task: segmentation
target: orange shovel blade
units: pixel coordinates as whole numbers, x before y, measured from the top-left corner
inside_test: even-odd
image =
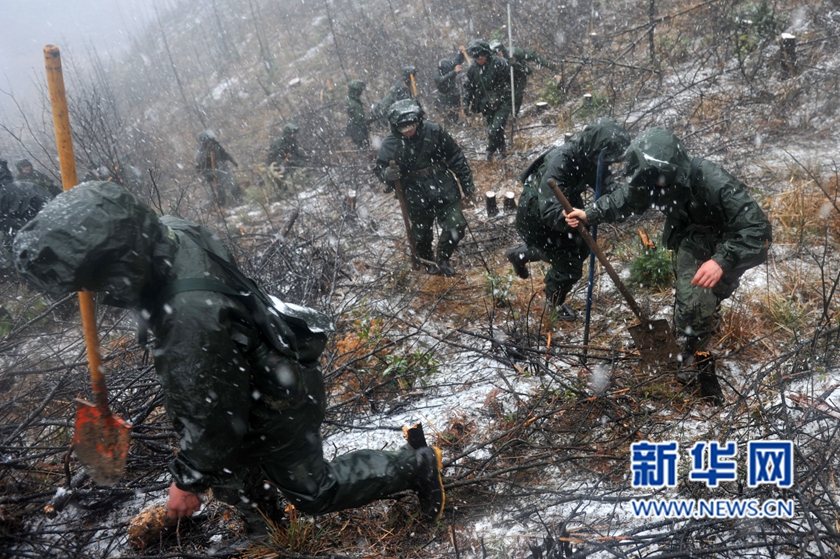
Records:
[[[101,408],[84,400],[76,399],[77,409],[73,446],[77,457],[90,477],[99,485],[110,486],[118,482],[122,476],[124,471],[130,442],[130,425],[120,418],[113,415],[108,408]]]

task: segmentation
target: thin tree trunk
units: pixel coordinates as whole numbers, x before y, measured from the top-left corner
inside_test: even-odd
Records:
[[[655,0],[650,0],[649,5],[649,23],[650,27],[649,32],[649,51],[650,61],[652,64],[655,63],[655,48],[654,33],[655,27],[654,23],[655,15]]]
[[[342,55],[341,50],[339,47],[336,33],[335,32],[332,15],[330,11],[329,6],[328,0],[324,0],[324,5],[326,10],[334,45],[339,61],[342,72],[344,77],[345,83],[349,81],[346,71],[346,67]]]
[[[222,23],[216,0],[212,0],[212,7],[215,20],[223,51],[227,59],[233,58],[234,62],[237,62],[241,59],[235,44],[231,44],[227,39],[227,32]]]
[[[271,55],[264,43],[259,25],[259,15],[257,9],[256,9],[252,0],[248,0],[250,10],[255,29],[256,36],[259,44],[260,54],[267,71],[269,77],[273,77],[273,70],[274,66],[272,62]]]
[[[165,31],[159,16],[159,11],[155,7],[155,14],[160,29],[164,47],[175,77],[183,103],[189,112],[195,111],[203,128],[207,128],[207,124],[201,111],[197,110],[193,105],[188,102],[185,94],[183,85],[170,51]]]

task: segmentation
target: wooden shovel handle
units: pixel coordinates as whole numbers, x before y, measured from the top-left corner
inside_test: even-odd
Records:
[[[52,108],[53,118],[63,189],[68,190],[77,184],[77,179],[67,103],[59,49],[53,45],[44,46],[44,54],[47,80]]]
[[[45,62],[46,74],[50,97],[63,190],[69,190],[78,184],[67,104],[59,48],[53,45],[48,45],[43,48]],[[92,292],[78,292],[79,302],[94,395],[94,402],[101,410],[108,410],[108,403],[107,389],[102,371],[101,354],[96,325],[95,309]]]
[[[589,232],[583,222],[580,222],[577,227],[578,232],[602,264],[620,292],[625,298],[632,311],[642,323],[648,323],[649,319],[646,316],[607,259],[601,248]],[[571,213],[574,209],[571,205],[554,179],[549,178],[547,182],[553,193],[564,209],[567,214]]]
[[[395,188],[400,205],[402,215],[407,234],[408,242],[411,254],[413,260],[418,261],[419,256],[415,245],[412,233],[412,225],[408,213],[407,204],[402,186],[402,181],[398,178],[394,183]],[[395,160],[390,160],[389,165],[392,168],[396,169],[397,165]]]

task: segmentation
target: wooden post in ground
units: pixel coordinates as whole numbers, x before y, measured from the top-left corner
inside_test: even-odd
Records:
[[[796,53],[796,36],[784,32],[780,37],[780,57],[783,76],[789,78],[795,77],[796,73],[797,54]]]
[[[504,196],[503,203],[503,208],[506,213],[511,213],[516,212],[517,205],[514,192],[510,191],[506,191]]]

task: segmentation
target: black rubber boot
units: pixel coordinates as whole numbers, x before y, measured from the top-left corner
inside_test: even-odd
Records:
[[[411,426],[403,426],[403,430],[404,436],[407,442],[415,451],[428,446],[426,441],[424,432],[421,423],[417,423]]]
[[[697,377],[700,387],[701,398],[706,399],[716,406],[721,406],[725,402],[720,384],[715,371],[715,360],[712,354],[706,351],[699,351],[695,353],[694,365],[697,367]]]
[[[506,145],[504,141],[503,141],[497,150],[497,160],[504,160],[507,156],[506,149]]]
[[[695,351],[688,358],[683,358],[680,368],[676,374],[677,380],[689,390],[693,391],[699,388],[699,397],[717,406],[722,406],[726,402],[715,370],[715,358],[709,351]]]
[[[242,517],[245,533],[248,538],[257,540],[264,539],[273,529],[286,523],[287,517],[285,512],[286,502],[283,496],[275,486],[267,481],[257,472],[251,472],[244,481],[244,486],[240,493],[239,501],[234,505]]]
[[[450,261],[450,257],[459,244],[461,235],[456,230],[443,230],[438,240],[437,251],[437,267],[444,276],[451,277],[455,275],[455,270]]]
[[[530,276],[529,270],[527,266],[528,261],[526,256],[527,252],[527,245],[523,244],[507,251],[507,258],[511,264],[517,276],[523,279],[528,279]]]
[[[420,509],[426,520],[435,523],[439,521],[443,513],[445,502],[445,493],[441,473],[442,466],[441,451],[438,447],[424,447],[416,450],[418,466],[418,477],[415,488],[420,502]]]
[[[559,320],[568,321],[575,321],[578,315],[569,305],[565,303],[566,298],[571,289],[569,286],[568,290],[562,289],[554,294],[549,300],[552,310],[556,315]]]
[[[456,275],[456,272],[449,259],[447,258],[439,258],[437,262],[437,267],[442,275],[448,277],[452,277]]]
[[[563,303],[562,305],[556,306],[554,310],[558,319],[561,320],[571,322],[577,320],[578,316],[576,312],[567,304]]]

